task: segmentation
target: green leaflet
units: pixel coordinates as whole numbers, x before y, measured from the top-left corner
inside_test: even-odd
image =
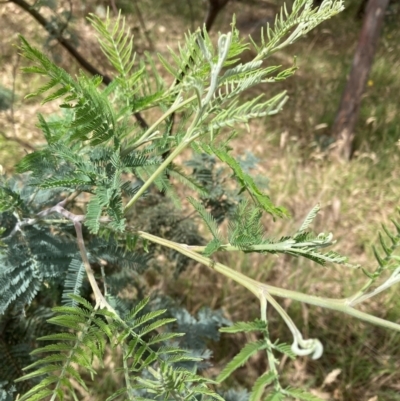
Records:
[[[260,102],[263,96],[262,95],[239,105],[237,100],[232,101],[225,109],[218,113],[218,115],[211,120],[206,129],[212,133],[224,127],[232,127],[238,123],[243,123],[247,124],[250,120],[275,114],[280,111],[287,100],[286,92],[283,92],[264,102]],[[249,87],[259,83],[250,81]],[[246,89],[248,88],[239,88],[239,93]]]
[[[64,290],[62,296],[62,301],[65,305],[76,306],[78,301],[74,301],[69,295],[71,294],[76,295],[80,295],[80,291],[83,283],[84,277],[86,277],[85,267],[80,259],[74,258],[70,262],[65,280]]]
[[[286,401],[286,394],[282,391],[284,390],[272,390],[267,396],[265,399],[265,401]]]
[[[309,227],[314,220],[316,216],[320,210],[320,206],[318,203],[308,214],[301,225],[295,236],[295,238],[304,233]]]
[[[284,343],[279,343],[277,342],[273,344],[272,343],[271,348],[276,350],[281,353],[287,356],[291,359],[293,360],[297,357],[296,356],[292,350],[291,347],[291,345]]]
[[[275,379],[275,375],[270,371],[269,371],[258,377],[253,386],[252,389],[250,396],[249,401],[258,401],[261,399],[265,389],[265,387],[272,383]]]
[[[267,344],[262,340],[253,342],[249,343],[248,342],[245,346],[225,367],[218,376],[216,380],[217,382],[221,382],[231,375],[235,370],[242,366],[246,363],[249,358],[259,351],[267,348]]]
[[[148,303],[148,298],[139,303],[129,314],[125,324],[118,316],[105,310],[95,310],[92,305],[80,296],[69,295],[79,307],[64,306],[55,308],[57,315],[49,320],[50,323],[69,328],[71,332],[47,335],[39,340],[56,342],[36,350],[34,354],[48,354],[30,365],[25,370],[34,370],[20,378],[17,382],[45,375],[44,379],[21,397],[22,400],[38,401],[51,396],[62,400],[65,389],[60,392],[61,385],[67,385],[68,392],[73,393],[73,388],[68,386],[69,380],[73,379],[86,389],[86,385],[81,375],[82,370],[93,374],[97,373],[92,365],[93,355],[102,360],[107,341],[122,346],[127,374],[134,372],[141,372],[145,369],[151,369],[152,363],[157,361],[162,367],[165,374],[173,378],[175,384],[180,376],[182,392],[188,392],[187,383],[198,382],[203,392],[214,396],[212,391],[202,385],[206,380],[174,366],[178,362],[199,360],[190,356],[183,350],[177,347],[164,347],[164,342],[181,336],[181,333],[162,333],[152,336],[148,342],[143,338],[145,334],[160,328],[176,319],[157,319],[160,315],[164,314],[165,310],[153,311],[141,316],[141,312]],[[140,376],[131,376],[132,382],[129,386],[140,386]],[[127,346],[123,345],[128,335],[131,339]],[[76,363],[79,367],[79,371],[72,365]],[[160,385],[160,381],[156,379],[153,383]],[[154,321],[149,325],[144,325],[148,321]],[[160,387],[160,394],[166,390]],[[125,390],[129,397],[128,386]]]
[[[213,235],[214,239],[221,243],[222,240],[221,235],[219,231],[218,225],[217,223],[211,214],[206,210],[202,204],[193,198],[188,196],[188,200],[200,215],[211,233]]]
[[[308,392],[301,389],[295,389],[293,389],[289,388],[285,389],[285,394],[299,400],[304,401],[323,401],[322,399]]]
[[[226,333],[248,332],[255,331],[261,331],[266,329],[266,323],[260,320],[256,320],[252,322],[237,322],[235,323],[231,326],[221,328],[220,331]]]
[[[242,189],[248,191],[260,207],[273,216],[282,217],[287,216],[287,211],[283,208],[274,206],[268,195],[264,194],[259,190],[251,176],[243,171],[240,165],[233,156],[231,156],[224,148],[217,148],[211,145],[209,146],[203,145],[203,149],[210,154],[215,154],[221,161],[226,163],[232,170]]]

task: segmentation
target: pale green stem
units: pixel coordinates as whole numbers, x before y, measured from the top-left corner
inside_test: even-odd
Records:
[[[383,265],[380,265],[374,274],[373,277],[369,278],[367,282],[358,292],[348,299],[348,304],[352,306],[376,295],[381,292],[385,290],[390,286],[396,284],[400,280],[398,270],[400,266],[394,270],[391,276],[381,285],[368,293],[367,292],[380,276],[383,271],[388,268]],[[395,242],[391,247],[391,251],[390,255],[386,256],[383,260],[387,263],[394,258],[393,253],[398,246],[400,242]],[[396,280],[394,280],[394,276],[398,276]]]
[[[143,194],[151,185],[154,181],[165,169],[174,159],[174,158],[178,156],[188,144],[190,142],[181,142],[156,170],[146,181],[140,188],[139,190],[131,199],[125,206],[124,211],[128,210],[128,209],[134,205],[134,204]]]
[[[183,140],[170,154],[164,161],[156,170],[146,181],[136,194],[132,198],[127,204],[124,209],[125,212],[128,209],[133,206],[133,205],[139,198],[151,185],[154,181],[182,151],[195,139],[200,135],[196,134],[191,136],[190,136]]]
[[[332,242],[326,243],[310,242],[292,243],[288,243],[283,242],[279,243],[266,244],[252,245],[245,249],[235,246],[228,244],[224,244],[220,246],[218,250],[223,251],[240,251],[247,250],[245,251],[266,252],[284,252],[297,253],[301,255],[309,255],[309,251],[302,249],[307,246],[317,248],[324,248],[332,245]],[[196,252],[203,253],[207,247],[203,246],[191,246],[188,248]],[[330,262],[331,258],[322,254],[318,254],[318,258]],[[343,257],[343,265],[346,259]],[[347,265],[351,267],[353,265]]]
[[[126,150],[123,151],[123,155],[124,154],[128,153],[138,148],[146,143],[150,142],[157,139],[161,139],[163,138],[160,134],[159,136],[159,131],[156,131],[152,134],[146,139],[140,142],[136,141],[134,141],[134,144],[129,146]]]
[[[294,252],[301,251],[301,249],[295,249],[307,246],[312,246],[320,248],[327,247],[332,245],[332,243],[322,243],[320,244],[316,242],[289,243],[282,242],[281,243],[261,244],[256,245],[252,245],[245,249],[247,251],[292,251]],[[217,250],[224,251],[241,251],[244,249],[233,245],[227,244],[222,244]],[[195,252],[202,253],[206,250],[206,246],[188,246],[189,249]]]
[[[360,311],[353,308],[347,304],[348,299],[339,299],[325,298],[306,294],[273,286],[268,284],[264,284],[250,278],[239,272],[235,271],[228,267],[222,264],[195,252],[191,250],[189,246],[176,243],[150,234],[139,230],[138,235],[143,238],[147,239],[152,242],[165,246],[176,251],[213,269],[226,277],[230,278],[249,290],[259,299],[260,291],[265,291],[272,295],[290,299],[317,306],[341,312],[376,325],[395,330],[400,332],[400,325],[374,316]]]
[[[199,108],[197,111],[195,116],[182,141],[169,155],[150,177],[146,181],[136,194],[132,198],[127,204],[124,209],[124,212],[131,207],[139,198],[151,185],[154,181],[177,156],[194,140],[200,135],[200,133],[192,134],[203,112],[203,108]],[[193,96],[190,100],[192,101],[197,96]],[[182,103],[179,104],[182,105]]]
[[[277,367],[277,361],[273,353],[269,337],[266,333],[264,336],[264,340],[267,344],[266,352],[268,361],[268,365],[270,370],[274,375],[275,389],[278,390],[282,388],[279,381],[279,375]],[[267,292],[263,291],[259,294],[260,305],[261,309],[261,320],[267,324],[267,298],[272,298]]]
[[[297,355],[311,355],[312,359],[316,359],[320,358],[323,352],[323,347],[321,342],[317,339],[310,339],[304,340],[300,332],[291,318],[287,313],[281,306],[271,295],[267,293],[266,297],[271,304],[274,308],[280,315],[285,322],[287,326],[291,332],[294,340],[291,348],[293,352]]]
[[[174,105],[163,114],[158,120],[153,123],[133,145],[123,151],[123,155],[127,154],[138,146],[137,144],[141,144],[148,140],[147,139],[159,125],[171,115],[176,112],[181,108],[190,103],[198,97],[194,95],[182,102],[177,104],[178,105]]]
[[[376,281],[378,277],[379,276],[375,276],[377,277],[369,278],[367,282],[356,294],[351,297],[352,301],[352,302],[357,299],[363,296],[368,290]]]
[[[400,282],[400,266],[395,269],[390,277],[383,283],[372,291],[367,293],[360,292],[349,298],[347,303],[349,306],[353,306],[375,296],[381,292],[385,291],[392,286]]]
[[[126,388],[129,399],[133,401],[132,395],[133,391],[131,383],[130,372],[129,366],[127,362],[127,359],[124,354],[122,356],[123,368],[126,386]],[[122,346],[123,351],[127,354],[128,354],[127,350],[126,349],[127,347],[124,343]]]

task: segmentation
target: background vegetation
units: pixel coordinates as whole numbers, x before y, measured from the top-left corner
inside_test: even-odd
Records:
[[[355,18],[359,2],[352,0],[342,14],[313,31],[299,43],[273,56],[272,64],[281,64],[289,67],[295,53],[299,70],[293,79],[276,84],[276,90],[287,88],[290,98],[281,114],[251,125],[251,135],[236,139],[234,152],[244,158],[256,157],[258,161],[253,172],[268,183],[269,192],[275,203],[287,207],[294,218],[273,223],[266,219],[264,225],[275,235],[293,230],[312,207],[320,201],[322,208],[314,231],[329,227],[338,239],[337,248],[355,264],[373,260],[371,248],[380,223],[390,223],[400,199],[399,173],[400,101],[400,47],[397,9],[393,7],[385,22],[384,29],[364,99],[356,134],[357,149],[354,159],[347,164],[330,158],[328,150],[331,143],[329,133],[350,66],[361,22]],[[292,316],[298,316],[297,325],[306,334],[323,339],[325,354],[318,362],[303,357],[294,362],[284,361],[287,384],[305,386],[325,400],[400,400],[400,344],[398,334],[363,323],[341,314],[288,302],[284,305]],[[36,99],[24,101],[24,95],[39,86],[38,78],[19,74],[19,69],[25,62],[16,54],[17,34],[21,33],[37,46],[46,49],[69,73],[80,70],[73,59],[24,11],[13,3],[0,4],[0,134],[0,163],[5,171],[12,172],[12,166],[27,150],[40,145],[41,137],[33,126],[39,107],[42,114],[55,112],[55,104],[40,106]],[[101,2],[91,1],[81,2],[73,1],[55,4],[57,13],[68,12],[71,3],[74,17],[69,23],[76,35],[71,37],[82,54],[106,73],[108,68],[96,43],[93,31],[84,18],[88,12],[104,13],[107,6],[122,10],[136,35],[135,46],[138,53],[157,51],[167,56],[167,46],[175,48],[187,29],[196,29],[204,20],[205,4],[194,0],[154,0]],[[163,293],[181,302],[194,315],[204,306],[216,309],[222,306],[225,317],[234,320],[250,320],[259,312],[256,301],[253,308],[246,292],[231,298],[233,284],[200,266],[193,265],[176,279],[165,268],[162,275],[149,270],[145,278],[151,291]],[[358,288],[365,278],[362,272],[318,268],[303,259],[269,257],[268,263],[254,255],[237,259],[226,257],[225,263],[258,279],[280,286],[333,297],[342,297]],[[211,33],[228,30],[232,14],[237,14],[238,26],[242,33],[254,33],[277,12],[280,2],[253,1],[245,2],[231,1],[219,15]],[[378,316],[395,321],[400,321],[400,304],[397,287],[361,306]],[[231,358],[237,352],[244,340],[240,336],[233,342],[223,336],[220,341],[208,345],[214,352],[216,363],[211,369],[219,370],[224,362],[221,357]],[[254,359],[236,375],[236,385],[248,386],[265,367],[265,360]],[[283,323],[273,313],[269,318],[271,335],[285,341]],[[50,19],[54,12],[52,3],[42,1],[40,11]],[[98,398],[112,383],[105,377],[98,381]],[[259,86],[259,92],[267,89]],[[254,155],[247,153],[252,148]]]

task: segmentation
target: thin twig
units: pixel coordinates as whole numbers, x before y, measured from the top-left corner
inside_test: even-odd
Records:
[[[29,143],[24,141],[19,138],[15,137],[8,137],[4,132],[0,131],[0,135],[5,139],[11,141],[13,141],[31,150],[36,150],[36,148],[32,145]]]
[[[64,24],[60,29],[58,35],[59,36],[61,37],[67,29],[71,20],[72,20],[73,7],[72,2],[71,0],[68,0],[69,6],[69,11],[68,15]]]
[[[147,30],[145,22],[140,9],[137,3],[137,0],[134,0],[133,3],[137,15],[143,32],[148,42],[150,50],[154,50],[154,45]]]
[[[77,243],[87,276],[95,297],[96,304],[96,308],[105,308],[110,311],[117,315],[116,311],[109,304],[106,300],[101,291],[94,276],[94,272],[91,267],[85,246],[84,241],[82,230],[82,222],[86,217],[82,215],[76,215],[69,211],[64,208],[67,201],[66,199],[55,206],[51,208],[47,209],[43,211],[38,214],[39,217],[43,217],[50,214],[55,213],[61,214],[64,217],[72,221],[74,225],[77,237]]]
[[[117,16],[118,14],[118,10],[115,3],[115,0],[111,0],[111,6],[115,15]]]

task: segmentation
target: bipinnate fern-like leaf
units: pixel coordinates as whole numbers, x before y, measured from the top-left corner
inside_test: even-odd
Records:
[[[255,61],[254,60],[247,63],[238,65],[230,69],[228,69],[220,79],[220,87],[214,95],[216,101],[221,107],[227,101],[237,97],[237,95],[250,88],[262,82],[274,82],[285,79],[294,74],[297,69],[295,65],[279,72],[280,66],[271,66],[264,68],[259,68],[262,64],[261,60]],[[279,104],[279,100],[283,100],[284,93],[280,93],[267,105],[271,111],[271,105],[275,104]],[[275,76],[271,74],[278,72]]]
[[[73,244],[61,237],[54,236],[47,232],[44,228],[36,226],[28,226],[24,231],[13,236],[5,239],[4,242],[7,247],[4,253],[0,253],[0,314],[3,314],[11,304],[17,303],[21,309],[25,304],[30,304],[41,288],[44,282],[62,276],[70,262],[76,250]]]
[[[111,21],[108,8],[105,21],[104,21],[94,14],[89,14],[88,20],[89,20],[98,33],[98,40],[102,50],[119,75],[120,84],[127,89],[131,88],[140,77],[141,74],[133,75],[134,79],[133,81],[131,73],[135,62],[135,55],[133,51],[133,37],[130,36],[129,31],[125,31],[125,18],[122,17],[120,11],[113,27],[111,25]]]
[[[185,40],[183,45],[179,44],[178,52],[170,48],[168,50],[172,60],[170,61],[162,55],[158,53],[158,58],[161,63],[167,72],[169,73],[183,86],[187,85],[187,82],[191,82],[193,76],[195,77],[201,75],[206,76],[210,69],[209,64],[204,62],[203,55],[199,48],[197,40],[201,37],[201,33],[197,32],[195,35],[191,34],[185,35]],[[202,39],[208,49],[212,49],[211,41],[206,31],[204,29],[202,33],[204,35]]]
[[[13,189],[8,181],[2,182],[4,178],[0,176],[0,213],[5,213],[5,212],[14,210],[19,207],[23,205],[23,200],[22,200],[19,192]]]
[[[99,310],[94,309],[91,304],[80,296],[69,294],[78,306],[64,306],[53,308],[57,315],[48,321],[69,331],[48,335],[38,339],[42,341],[50,341],[51,344],[35,350],[33,355],[46,354],[51,354],[36,361],[23,370],[32,370],[17,381],[29,380],[37,377],[46,376],[40,382],[20,398],[21,400],[38,401],[49,397],[62,400],[66,393],[74,397],[75,392],[70,380],[74,380],[87,390],[82,374],[85,371],[91,374],[96,374],[94,360],[102,361],[107,342],[121,347],[123,356],[123,365],[122,369],[125,373],[126,386],[118,391],[118,395],[125,393],[128,399],[134,399],[133,389],[140,390],[143,380],[140,375],[146,370],[154,372],[153,364],[157,362],[164,374],[157,386],[166,386],[164,381],[168,375],[176,380],[183,371],[184,377],[180,386],[191,395],[189,388],[195,381],[199,385],[206,380],[196,376],[191,372],[176,368],[174,364],[186,361],[195,361],[199,358],[190,357],[186,351],[174,346],[164,345],[184,334],[163,332],[147,337],[151,333],[176,320],[172,318],[158,319],[166,310],[153,311],[143,314],[139,313],[146,307],[149,300],[144,298],[123,320],[112,313],[103,309]],[[211,390],[203,389],[204,393]]]
[[[249,358],[259,351],[261,350],[265,350],[268,346],[265,341],[261,340],[256,341],[248,343],[242,349],[225,367],[218,376],[216,380],[219,382],[221,382],[231,375],[235,370],[242,366],[247,362]]]
[[[268,23],[266,30],[261,34],[262,41],[259,47],[253,40],[252,42],[258,53],[260,58],[264,58],[284,47],[293,43],[313,29],[323,21],[335,15],[344,9],[343,0],[330,0],[324,1],[320,8],[313,8],[314,4],[312,0],[302,1],[304,0],[295,0],[291,8],[291,13],[288,12],[286,4],[281,8],[281,12],[276,17],[272,28]]]
[[[70,306],[77,306],[77,302],[69,296],[69,294],[80,295],[80,291],[83,283],[83,280],[86,276],[85,268],[81,260],[77,258],[73,258],[70,263],[68,269],[64,284],[63,294],[62,295],[62,301],[65,305]]]
[[[271,345],[271,348],[285,355],[291,359],[293,360],[296,358],[296,354],[292,351],[292,346],[289,344],[283,343],[279,343],[277,340],[275,343]]]
[[[318,203],[307,215],[297,232],[295,236],[296,237],[301,234],[303,234],[307,230],[314,220],[316,216],[320,210],[320,206]]]
[[[368,288],[378,279],[385,270],[391,270],[395,272],[399,267],[400,258],[395,253],[400,246],[400,224],[395,219],[391,219],[396,231],[392,232],[385,224],[382,225],[383,233],[379,231],[379,240],[381,251],[375,246],[372,247],[375,258],[377,262],[377,267],[373,273],[368,272],[364,268],[362,269],[365,275],[369,277],[370,281]],[[394,279],[393,275],[391,279]]]
[[[189,199],[198,211],[204,222],[213,235],[213,239],[208,244],[201,252],[209,257],[214,251],[223,250],[266,253],[270,253],[275,254],[280,253],[298,257],[301,256],[311,260],[322,265],[329,263],[344,264],[350,267],[356,267],[347,263],[348,258],[334,251],[322,252],[320,250],[334,244],[332,233],[327,234],[321,233],[317,235],[309,232],[299,231],[293,236],[289,236],[283,237],[278,240],[273,240],[265,237],[264,228],[262,224],[262,208],[259,206],[254,207],[247,201],[239,202],[229,221],[228,230],[228,244],[223,244],[219,234],[217,237],[218,229],[217,223],[211,215],[201,204]],[[302,230],[309,225],[317,212],[317,207],[312,210],[301,227]]]
[[[218,158],[232,169],[235,177],[242,189],[242,191],[246,190],[258,205],[268,213],[274,216],[282,217],[287,215],[287,211],[281,207],[276,207],[272,202],[269,196],[265,194],[259,189],[250,175],[244,172],[237,160],[229,154],[227,150],[221,147],[218,148],[214,146],[202,144],[201,146],[204,151],[209,154],[215,154]]]
[[[261,222],[262,212],[260,208],[251,206],[248,202],[241,202],[236,209],[232,218],[229,223],[229,229],[228,236],[230,244],[236,246],[240,249],[251,249],[252,245],[263,242],[263,234],[264,230]]]
[[[36,63],[36,67],[28,67],[23,70],[27,72],[41,73],[50,77],[50,81],[34,92],[29,95],[29,97],[38,96],[61,85],[61,88],[44,99],[44,102],[52,101],[65,96],[66,103],[62,104],[62,107],[72,110],[74,114],[74,118],[70,126],[73,131],[71,138],[73,140],[85,141],[89,140],[94,145],[106,142],[112,138],[118,137],[119,133],[113,108],[110,104],[109,100],[99,92],[98,88],[101,82],[101,78],[97,77],[89,78],[81,74],[76,82],[65,70],[57,66],[48,58],[38,50],[29,45],[25,38],[20,36],[21,44],[21,50],[24,56]]]
[[[220,328],[220,332],[227,333],[249,332],[254,331],[261,331],[266,329],[266,324],[264,321],[260,320],[256,320],[252,322],[236,322],[232,325],[227,327]]]
[[[100,219],[102,215],[103,209],[107,204],[110,198],[107,197],[102,199],[102,196],[98,196],[98,193],[94,193],[87,206],[87,209],[85,225],[88,227],[91,232],[95,234],[99,232],[100,226]],[[98,192],[103,190],[103,194],[107,194],[107,189],[103,188],[98,188]]]
[[[245,251],[272,253],[282,253],[294,256],[302,256],[322,265],[326,263],[346,264],[348,259],[334,251],[322,252],[319,250],[332,245],[332,234],[326,234],[322,233],[315,235],[309,232],[299,231],[292,237],[291,236],[283,237],[277,241],[272,240],[264,237],[264,230],[261,221],[261,209],[252,207],[246,202],[239,204],[234,215],[230,222],[228,236],[231,245]],[[311,222],[310,217],[318,211],[315,207],[307,217],[302,227],[308,226]]]
[[[379,268],[383,269],[387,267],[393,260],[392,256],[394,252],[400,245],[400,224],[396,220],[392,219],[392,222],[396,230],[396,233],[391,232],[386,225],[382,225],[383,230],[386,235],[392,244],[390,245],[387,244],[382,233],[379,233],[379,240],[381,248],[383,252],[382,256],[375,246],[373,248],[374,255],[378,263]]]
[[[263,398],[262,397],[265,390],[265,387],[271,384],[275,379],[275,375],[270,371],[268,371],[263,374],[256,379],[253,386],[250,394],[249,401],[258,401]]]
[[[230,103],[226,108],[210,121],[206,128],[212,135],[214,131],[216,131],[224,127],[232,127],[238,123],[242,123],[247,124],[250,120],[271,115],[276,114],[280,111],[287,100],[286,92],[283,92],[266,101],[262,102],[261,103],[262,95],[251,100],[241,104],[236,100]]]
[[[102,360],[107,338],[112,340],[113,327],[105,323],[104,318],[111,317],[109,312],[103,311],[95,311],[87,301],[77,296],[71,296],[81,307],[70,307],[66,306],[55,308],[59,315],[52,318],[48,322],[71,330],[71,332],[52,334],[39,339],[45,341],[60,341],[35,350],[33,354],[52,353],[25,368],[25,370],[36,369],[16,381],[27,380],[45,375],[45,379],[41,380],[39,384],[34,387],[20,398],[21,400],[38,401],[50,396],[54,399],[63,400],[65,390],[73,396],[75,392],[70,381],[71,377],[77,381],[83,388],[87,389],[85,381],[81,378],[81,373],[77,370],[75,364],[85,371],[96,373],[92,365],[94,356]]]
[[[165,345],[183,335],[182,333],[161,332],[143,340],[150,331],[176,320],[171,318],[156,320],[150,324],[146,323],[162,315],[166,310],[154,311],[138,316],[139,312],[147,305],[148,298],[139,303],[125,318],[124,328],[118,336],[116,342],[122,345],[123,357],[123,369],[125,376],[126,387],[121,388],[115,395],[125,394],[128,399],[146,399],[138,394],[148,394],[153,396],[164,397],[174,389],[174,385],[178,386],[181,395],[187,395],[189,399],[197,390],[212,394],[215,394],[203,385],[209,381],[177,365],[186,362],[196,362],[201,360],[189,355],[185,350],[173,345]],[[114,394],[109,399],[114,399]]]
[[[284,390],[284,391],[287,396],[291,396],[295,399],[303,401],[324,401],[320,397],[316,396],[311,393],[301,389],[292,388],[288,388]]]
[[[213,381],[194,374],[190,371],[183,368],[175,368],[165,363],[161,363],[157,369],[150,368],[148,377],[138,377],[138,383],[133,389],[140,390],[146,394],[146,397],[140,397],[141,400],[149,400],[154,398],[167,400],[179,396],[179,400],[188,401],[195,399],[225,401],[222,397],[206,385],[213,383]]]
[[[208,212],[202,204],[192,197],[187,197],[188,200],[199,214],[202,218],[211,234],[212,234],[213,238],[219,242],[223,241],[222,240],[221,234],[217,223],[213,217],[210,212]]]
[[[33,97],[44,93],[60,85],[63,93],[57,92],[51,97],[46,98],[43,102],[54,100],[69,93],[71,97],[75,99],[75,93],[78,89],[76,82],[72,78],[66,71],[56,65],[52,61],[36,48],[32,47],[24,37],[20,35],[21,44],[20,48],[25,57],[34,62],[37,65],[23,68],[23,72],[40,74],[49,77],[50,79],[47,84],[44,85],[34,92],[28,95],[27,97]]]

